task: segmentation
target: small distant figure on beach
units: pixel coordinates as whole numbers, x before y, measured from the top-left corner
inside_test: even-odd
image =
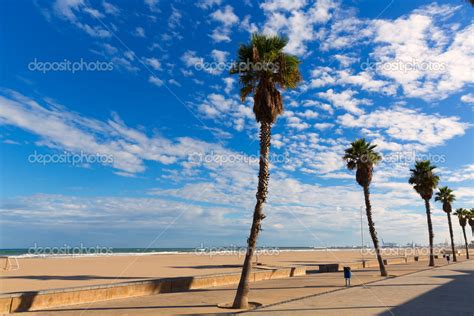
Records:
[[[450,255],[446,255],[446,259],[449,265],[450,261]]]
[[[343,269],[344,273],[345,283],[346,287],[350,287],[351,272],[351,268],[349,267],[344,267]]]

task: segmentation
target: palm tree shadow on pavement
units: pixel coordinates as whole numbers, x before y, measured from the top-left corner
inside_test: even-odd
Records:
[[[454,272],[462,273],[457,275],[433,276],[433,278],[446,278],[452,280],[403,304],[390,309],[390,310],[380,314],[381,316],[406,315],[459,315],[473,316],[474,312],[474,271],[470,270],[451,270]]]

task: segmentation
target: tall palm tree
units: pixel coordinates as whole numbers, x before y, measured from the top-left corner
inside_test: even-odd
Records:
[[[455,195],[454,195],[452,190],[446,186],[442,187],[440,187],[438,192],[436,193],[435,197],[435,201],[438,201],[442,203],[443,211],[447,214],[448,220],[449,229],[451,245],[453,256],[453,261],[457,263],[457,260],[455,250],[454,239],[452,225],[451,217],[452,207],[451,203],[455,201]]]
[[[430,254],[429,266],[434,266],[433,240],[434,236],[433,231],[431,217],[430,204],[430,200],[433,194],[433,190],[438,186],[439,178],[433,171],[436,167],[432,165],[429,160],[424,160],[422,161],[416,161],[414,169],[410,169],[411,175],[408,182],[413,185],[414,189],[421,197],[425,203],[429,236]]]
[[[469,219],[471,214],[470,211],[462,208],[458,208],[454,214],[454,215],[458,216],[460,226],[462,227],[463,235],[465,243],[466,258],[469,259],[469,249],[466,235],[465,228]]]
[[[474,247],[474,208],[471,208],[470,211],[469,215],[468,222],[471,227],[471,236],[472,234],[471,242]]]
[[[237,291],[232,308],[248,308],[249,280],[252,258],[256,248],[257,237],[261,229],[261,221],[266,217],[263,213],[263,207],[267,197],[269,176],[269,154],[272,124],[283,111],[283,104],[281,95],[278,89],[294,89],[302,78],[299,69],[299,61],[297,57],[287,54],[283,50],[289,39],[278,36],[269,36],[258,34],[253,34],[250,43],[241,45],[238,51],[237,63],[231,69],[230,74],[238,74],[241,87],[240,94],[242,102],[252,93],[254,101],[253,111],[256,119],[260,124],[260,151],[258,185],[256,197],[257,201],[254,212],[250,235],[247,241],[248,246]]]
[[[381,156],[374,150],[377,145],[373,145],[362,138],[352,142],[350,147],[345,150],[345,154],[343,158],[345,161],[348,169],[352,170],[356,169],[356,180],[359,185],[363,187],[364,196],[365,200],[366,212],[370,234],[375,248],[380,270],[381,276],[387,276],[387,272],[383,261],[379,247],[379,244],[375,227],[372,217],[372,209],[370,201],[370,194],[369,187],[372,179],[373,167],[381,160]]]

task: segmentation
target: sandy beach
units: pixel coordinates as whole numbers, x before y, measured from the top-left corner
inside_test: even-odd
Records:
[[[441,311],[450,311],[442,315],[472,314],[472,305],[470,301],[473,289],[473,261],[460,260],[458,264],[447,264],[444,258],[436,259],[436,268],[427,268],[427,261],[414,262],[389,266],[390,278],[380,277],[377,268],[356,270],[350,288],[344,287],[344,282],[340,274],[328,273],[318,273],[288,278],[267,280],[250,284],[253,300],[264,305],[257,311],[246,311],[250,313],[266,314],[325,315],[338,315],[345,313],[352,315],[381,315],[393,309],[395,314],[410,314],[411,309],[416,309],[420,314],[438,315]],[[226,314],[230,310],[218,308],[217,304],[231,301],[235,291],[235,285],[227,285],[193,291],[160,294],[99,301],[46,308],[36,311],[29,311],[18,315],[58,316],[67,315],[174,315],[207,314]],[[451,293],[458,293],[454,297]]]
[[[13,271],[1,271],[0,293],[6,293],[25,291],[31,291],[123,282],[150,278],[192,276],[235,272],[239,271],[243,260],[242,254],[206,254],[186,253],[183,254],[129,255],[122,255],[87,257],[75,257],[19,258],[20,269]],[[285,251],[269,254],[262,254],[258,256],[258,262],[268,267],[283,267],[303,265],[310,267],[321,263],[348,262],[362,261],[362,256],[359,250],[315,250],[313,251]],[[365,259],[374,259],[374,256],[364,255]]]

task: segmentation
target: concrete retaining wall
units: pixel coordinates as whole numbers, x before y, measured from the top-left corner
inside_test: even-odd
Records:
[[[365,260],[361,262],[336,263],[321,264],[320,263],[318,273],[325,273],[342,271],[345,266],[349,267],[353,270],[365,268],[379,268],[378,261],[374,259],[369,260]],[[395,257],[384,259],[383,261],[385,265],[389,265],[411,263],[417,261],[423,261],[428,260],[429,256],[417,256],[415,257]]]
[[[5,314],[24,311],[31,311],[63,306],[95,302],[123,298],[175,292],[181,292],[189,290],[236,284],[240,281],[240,273],[230,273],[228,274],[188,277],[168,278],[139,281],[84,287],[71,288],[22,293],[17,293],[6,295],[0,295],[0,313]],[[296,276],[301,276],[306,274],[306,268],[301,266],[289,268],[262,270],[253,270],[250,276],[250,282],[256,282],[271,279],[286,278]]]

